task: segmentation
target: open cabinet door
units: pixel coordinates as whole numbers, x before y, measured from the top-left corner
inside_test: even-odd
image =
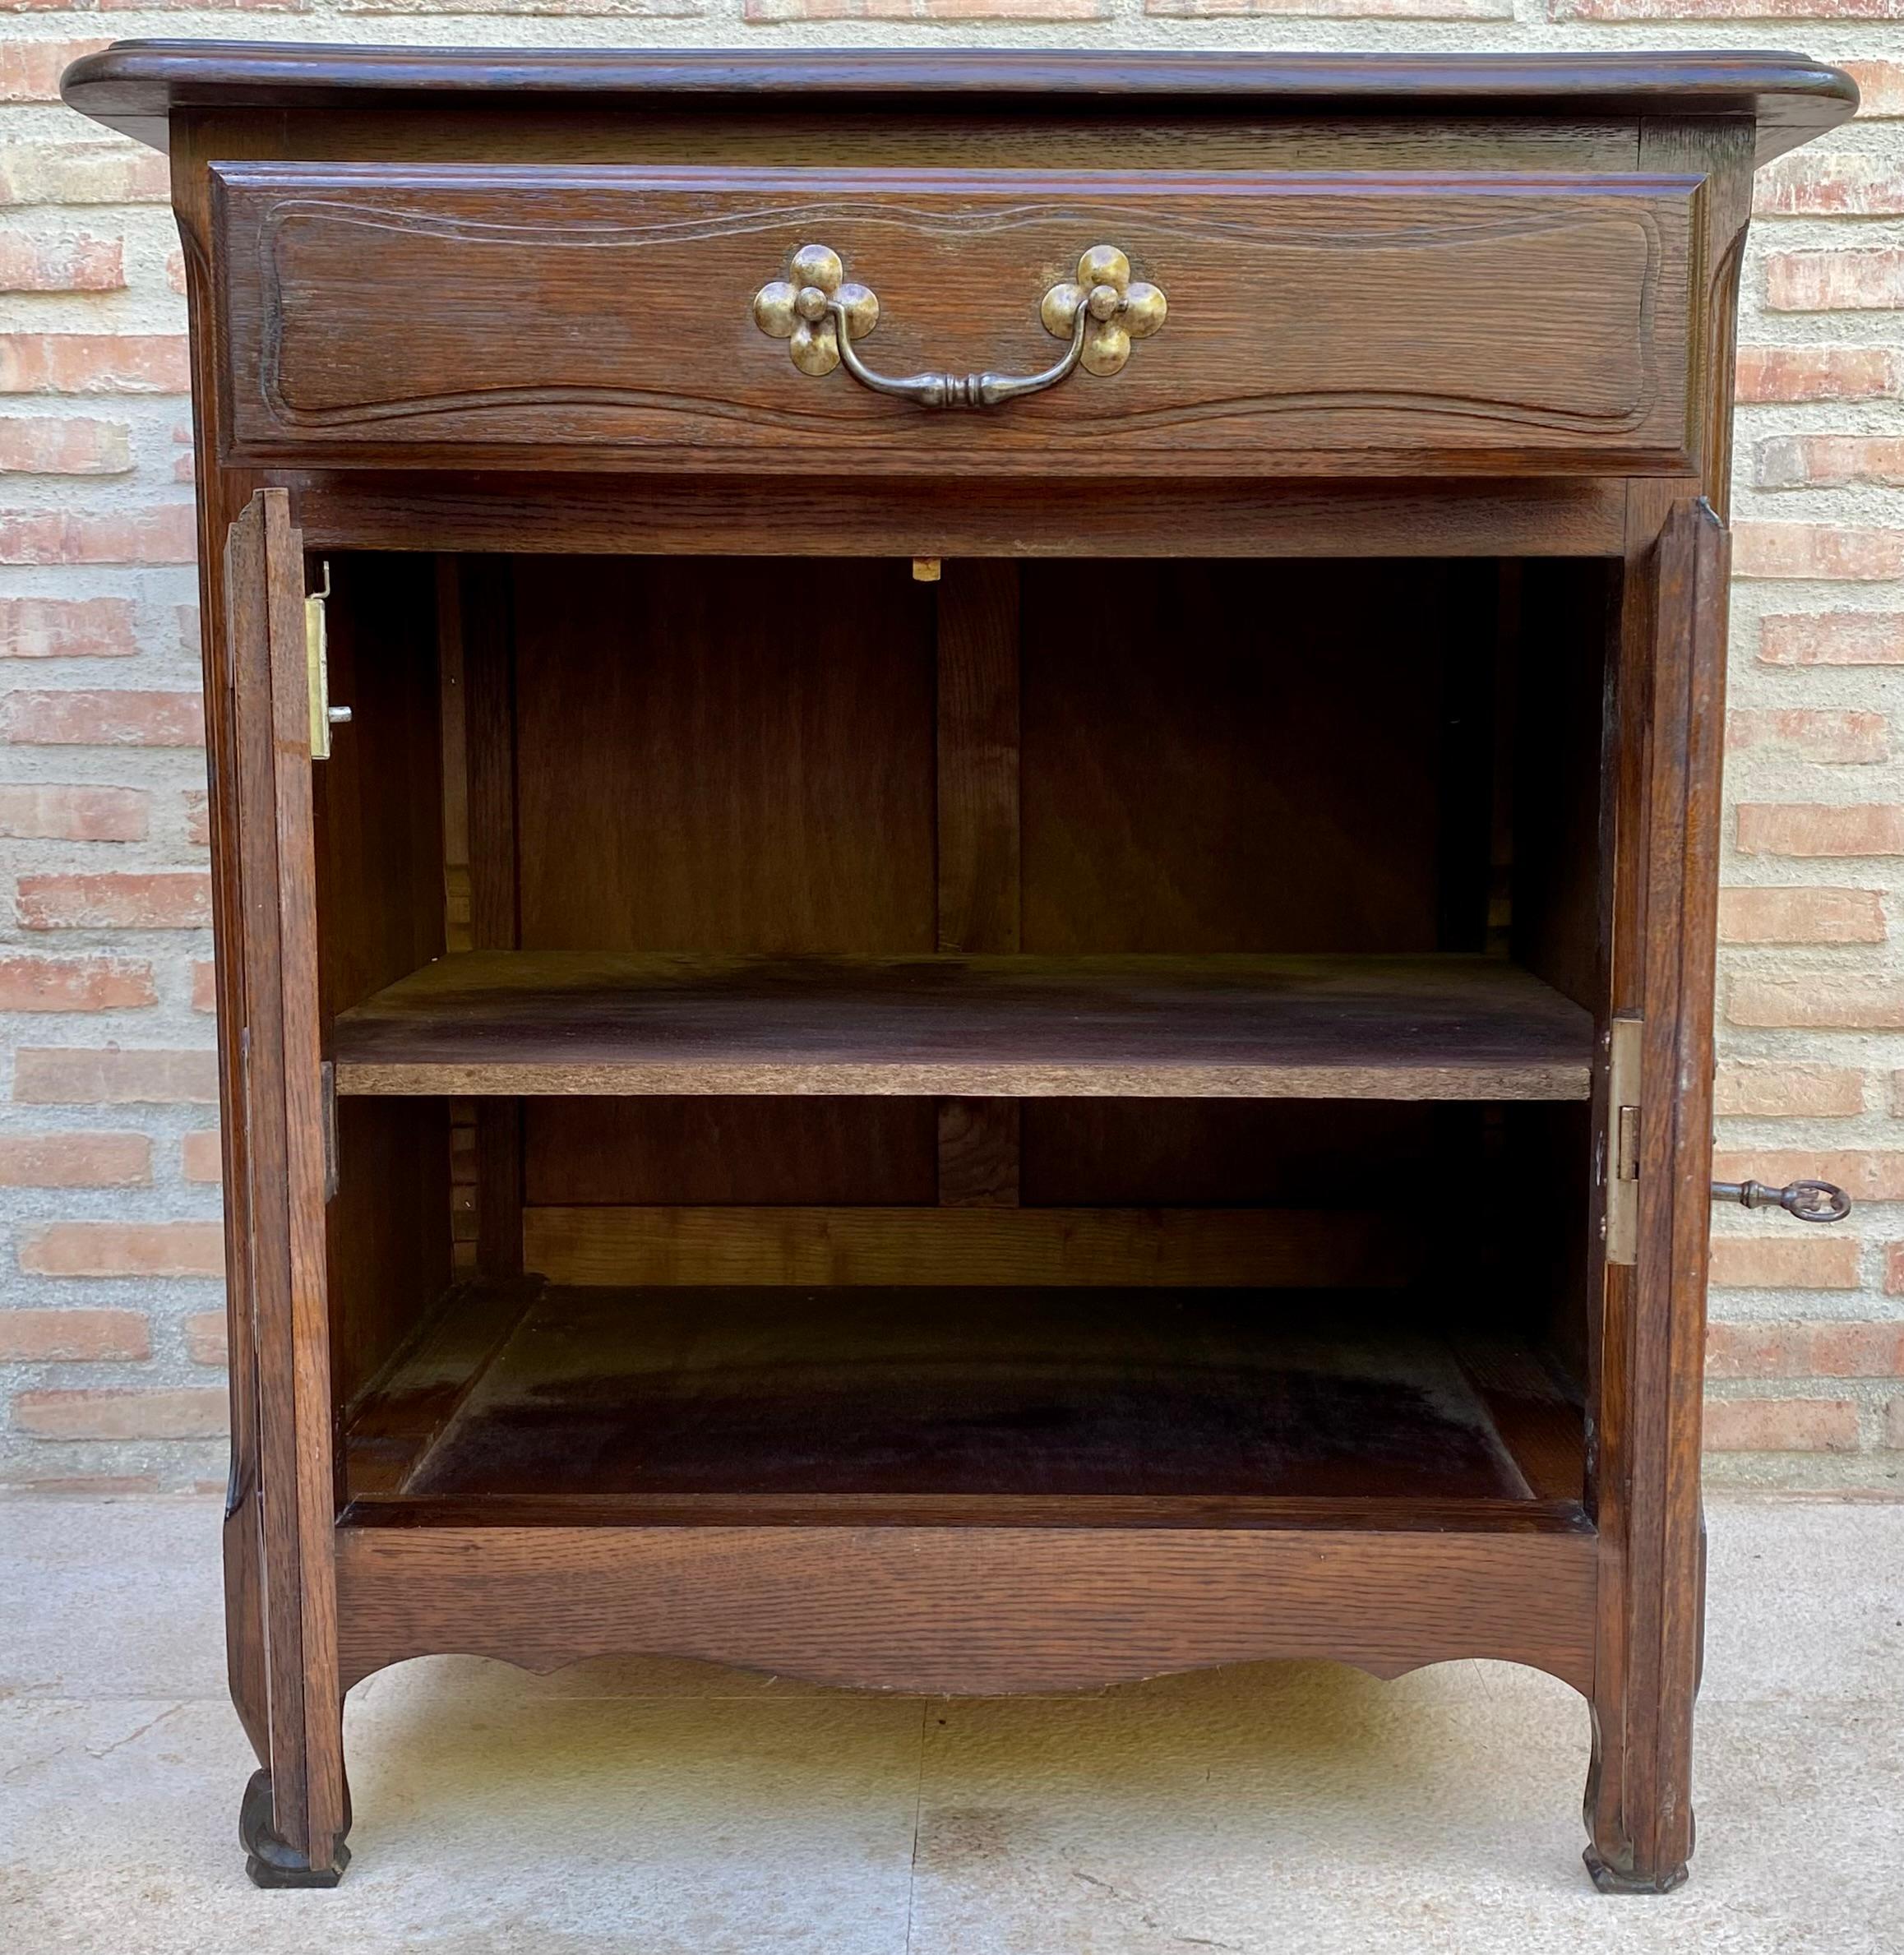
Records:
[[[255,1879],[266,1884],[330,1884],[341,1870],[348,1820],[342,1770],[333,1554],[335,1519],[325,1233],[326,1180],[313,831],[312,694],[307,660],[303,548],[284,489],[260,491],[230,528],[224,556],[240,846],[237,862],[238,942],[222,948],[240,963],[244,1010],[236,1037],[242,1056],[246,1271],[255,1377],[269,1762],[247,1794],[242,1824]]]
[[[1603,1548],[1594,1702],[1594,1763],[1587,1790],[1588,1865],[1603,1890],[1659,1892],[1683,1881],[1692,1843],[1691,1727],[1703,1636],[1703,1547],[1699,1481],[1712,1152],[1713,985],[1730,548],[1728,532],[1705,500],[1674,501],[1635,575],[1621,685],[1632,705],[1620,715],[1634,793],[1622,804],[1618,874],[1631,884],[1615,945],[1617,1013],[1602,1149],[1609,1198],[1592,1499]]]

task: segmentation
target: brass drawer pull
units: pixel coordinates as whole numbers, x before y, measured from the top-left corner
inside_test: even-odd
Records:
[[[754,319],[764,333],[790,341],[790,355],[801,372],[820,377],[843,364],[853,378],[876,392],[936,407],[991,406],[1054,386],[1079,367],[1100,377],[1116,373],[1129,358],[1131,341],[1155,334],[1165,324],[1167,302],[1158,287],[1132,279],[1128,257],[1112,246],[1094,246],[1079,259],[1077,280],[1053,285],[1041,301],[1040,319],[1053,336],[1070,340],[1064,356],[1044,371],[1025,376],[926,372],[904,377],[882,376],[865,366],[855,345],[875,330],[880,310],[876,295],[864,284],[847,280],[840,256],[824,245],[804,245],[793,255],[789,277],[761,287],[753,302]]]
[[[1851,1200],[1840,1187],[1820,1181],[1796,1181],[1783,1187],[1773,1187],[1750,1179],[1740,1183],[1715,1181],[1712,1184],[1712,1198],[1717,1201],[1735,1201],[1749,1210],[1777,1205],[1800,1220],[1828,1224],[1845,1219],[1851,1212]]]

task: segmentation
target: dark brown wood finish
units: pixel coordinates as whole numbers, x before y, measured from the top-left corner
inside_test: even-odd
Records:
[[[1391,1676],[1435,1661],[1509,1656],[1583,1688],[1592,1674],[1592,1540],[1568,1533],[1270,1530],[916,1527],[349,1527],[340,1532],[338,1574],[349,1636],[345,1674],[354,1679],[413,1655],[450,1648],[548,1670],[594,1655],[644,1648],[867,1689],[986,1694],[1098,1688],[1139,1677],[1231,1662],[1330,1657]]]
[[[336,1019],[333,1035],[340,1094],[529,1093],[1005,1094],[1037,1096],[1462,1099],[1586,1098],[1591,1059],[1591,1014],[1511,964],[1477,955],[1401,957],[1115,956],[751,957],[527,952],[476,953],[436,961]]]
[[[951,498],[936,485],[897,481],[863,484],[849,478],[830,479],[825,496],[801,501],[799,540],[823,557],[1180,557],[1192,537],[1199,557],[1259,559],[1369,557],[1618,557],[1626,533],[1624,483],[1565,478],[1385,483],[1094,482],[1087,496],[1064,479],[1032,483],[975,480]],[[511,478],[327,474],[293,477],[312,548],[580,551],[613,556],[783,555],[789,547],[786,487],[727,478]]]
[[[1689,253],[1697,178],[1477,173],[1249,176],[1094,169],[1085,183],[1018,172],[831,172],[822,191],[806,169],[387,166],[218,165],[214,201],[230,274],[220,288],[235,460],[395,466],[538,461],[557,466],[806,473],[816,456],[871,474],[1046,475],[1062,441],[1070,475],[1420,473],[1425,467],[1676,474],[1689,466]],[[811,242],[827,243],[880,300],[866,358],[887,371],[1036,372],[1057,356],[1037,305],[1093,244],[1113,243],[1171,298],[1170,321],[1113,377],[1083,374],[1000,415],[923,415],[837,372],[811,377],[754,323],[752,296]],[[437,302],[421,313],[406,298],[420,283]],[[649,292],[679,294],[652,317]]]
[[[1602,1594],[1601,1659],[1594,1690],[1594,1755],[1587,1796],[1589,1870],[1606,1891],[1666,1892],[1684,1881],[1692,1844],[1690,1731],[1703,1626],[1703,1541],[1699,1468],[1711,1153],[1712,1019],[1729,538],[1708,503],[1675,502],[1639,562],[1651,635],[1643,656],[1652,768],[1636,836],[1623,863],[1635,877],[1643,928],[1623,976],[1640,1000],[1646,1023],[1642,1078],[1653,1114],[1642,1124],[1638,1262],[1619,1276],[1601,1359],[1602,1400],[1611,1415],[1603,1426],[1597,1510],[1620,1563]]]
[[[241,1112],[247,1132],[246,1204],[260,1440],[264,1651],[269,1719],[269,1814],[247,1842],[257,1868],[319,1885],[335,1881],[348,1856],[331,1544],[335,1503],[330,1447],[331,1390],[326,1273],[324,1123],[320,1084],[319,964],[302,551],[283,491],[261,491],[233,525],[224,556],[239,809],[238,887],[247,1014],[239,1043],[252,1055]]]
[[[994,109],[1063,104],[1087,126],[1120,102],[1162,113],[1190,104],[1242,114],[1268,106],[1290,114],[1329,113],[1423,121],[1630,118],[1649,113],[1737,118],[1755,123],[1760,164],[1847,119],[1858,99],[1851,77],[1795,55],[1748,52],[1573,55],[1222,53],[940,51],[791,50],[778,53],[391,49],[153,41],[122,44],[76,62],[62,81],[62,97],[81,113],[163,148],[169,120],[187,109],[308,111],[492,109],[503,95],[519,113],[636,104],[645,115],[685,102],[706,104],[740,120],[770,116],[783,105],[889,104],[926,113],[954,101]]]
[[[193,326],[234,1375],[227,1579],[233,1692],[262,1764],[242,1817],[256,1879],[322,1885],[344,1861],[340,1687],[407,1655],[469,1649],[543,1667],[617,1649],[663,1650],[875,1688],[1071,1688],[1238,1657],[1332,1655],[1387,1674],[1441,1657],[1499,1655],[1548,1668],[1592,1701],[1588,1864],[1602,1887],[1657,1892],[1684,1876],[1700,1602],[1698,1441],[1717,805],[1731,329],[1751,167],[1850,113],[1850,81],[1796,58],[539,53],[145,44],[79,62],[68,99],[171,152]],[[885,303],[871,363],[1001,367],[1051,354],[1036,300],[1086,243],[1121,243],[1172,307],[1125,370],[982,414],[937,416],[797,372],[746,305],[818,223]],[[1638,1260],[1601,1251],[1612,1015],[1644,1022]],[[334,568],[332,691],[358,714],[312,780],[293,518]],[[689,303],[638,324],[625,312],[633,243]],[[339,1062],[337,1195],[324,1210],[320,1053]],[[1499,1227],[1453,1226],[1446,1187],[1494,1190]]]

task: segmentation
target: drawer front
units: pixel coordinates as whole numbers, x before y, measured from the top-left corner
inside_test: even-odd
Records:
[[[1006,173],[228,164],[215,167],[229,460],[406,467],[500,465],[893,475],[1224,475],[1461,471],[1676,472],[1689,464],[1689,265],[1697,178],[1660,176],[1106,173],[1077,182]],[[1049,373],[1079,340],[1079,363],[1041,391],[956,412],[875,390],[841,366],[830,294],[848,313],[849,352],[871,376],[1014,374]],[[1065,330],[1083,253],[1114,247],[1088,270],[1107,317]],[[795,287],[818,322],[788,340]]]

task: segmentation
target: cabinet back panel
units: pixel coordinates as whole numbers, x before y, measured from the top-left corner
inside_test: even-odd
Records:
[[[1034,952],[1417,951],[1437,949],[1441,719],[1454,566],[1428,563],[1353,565],[1036,562],[1022,566],[1023,948]]]
[[[933,598],[903,562],[522,558],[514,561],[521,939],[525,949],[930,951],[936,946]],[[529,1104],[525,1181],[530,1202],[899,1202],[934,1199],[936,1125],[930,1102],[700,1102],[653,1100]]]
[[[937,1110],[931,1099],[632,1098],[536,1098],[524,1101],[527,1202],[537,1206],[760,1204],[774,1206],[931,1204],[937,1199]]]
[[[525,558],[515,560],[521,940],[523,948],[744,951],[931,951],[936,945],[931,594],[899,562]]]

